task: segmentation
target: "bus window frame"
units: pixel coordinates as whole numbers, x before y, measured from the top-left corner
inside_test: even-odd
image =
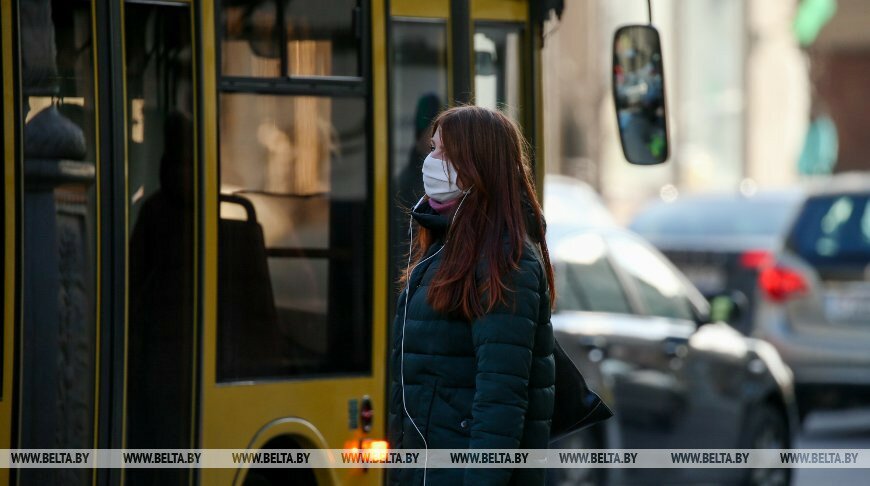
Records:
[[[14,238],[10,238],[7,226],[7,210],[9,203],[7,196],[7,173],[6,166],[10,160],[17,160],[14,156],[10,158],[6,151],[7,126],[12,129],[13,124],[7,123],[6,100],[7,87],[5,83],[8,57],[7,50],[11,50],[11,46],[7,46],[6,39],[6,33],[10,27],[7,23],[7,4],[5,3],[0,6],[0,152],[3,156],[4,164],[0,192],[0,226],[4,239],[4,253],[0,258],[0,303],[0,310],[3,314],[3,323],[11,322],[8,318],[7,309],[11,302],[6,291],[8,287],[7,270],[7,261],[10,243],[14,246]],[[4,358],[6,357],[5,346],[6,341],[5,332],[6,324],[0,332],[0,402],[3,402],[6,397],[4,385],[7,381],[5,374],[6,367]]]
[[[11,57],[12,47],[6,33],[12,30],[9,8],[12,2],[4,2],[0,7],[0,151],[4,161],[2,184],[0,188],[0,225],[4,240],[4,253],[0,258],[0,299],[4,325],[0,333],[0,403],[6,402],[7,395],[5,386],[9,380],[6,376],[7,367],[5,358],[9,354],[6,349],[7,338],[5,329],[11,326],[14,320],[9,318],[9,309],[12,305],[14,294],[8,292],[14,288],[6,273],[15,266],[7,264],[17,245],[9,224],[15,218],[9,218],[8,209],[15,207],[13,199],[16,191],[8,191],[8,173],[7,166],[16,162],[14,143],[7,143],[7,137],[12,141],[15,133],[14,127],[15,107],[14,98],[7,114],[6,95],[10,90],[6,83],[7,79],[11,82],[12,76],[7,76],[7,70],[11,71]],[[11,153],[5,152],[8,146]]]
[[[0,259],[0,305],[3,325],[0,331],[0,447],[12,447],[15,440],[15,421],[20,408],[15,398],[14,390],[17,385],[15,358],[15,342],[20,308],[17,287],[21,246],[17,229],[20,219],[17,198],[21,188],[17,168],[20,145],[17,138],[20,133],[15,123],[18,117],[19,105],[14,89],[18,58],[15,48],[17,29],[12,2],[0,2],[0,109],[0,152],[3,156],[2,187],[0,191],[0,222],[4,238],[4,252]],[[0,483],[11,480],[15,473],[8,472],[0,474]]]

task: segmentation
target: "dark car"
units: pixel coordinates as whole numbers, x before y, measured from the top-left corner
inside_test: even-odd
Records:
[[[790,371],[770,344],[741,334],[724,322],[710,322],[708,301],[661,253],[637,235],[619,227],[579,229],[549,242],[557,281],[557,306],[552,317],[556,338],[581,371],[592,389],[599,393],[616,414],[610,420],[555,442],[553,448],[621,448],[686,449],[789,448],[796,431],[797,415]],[[707,469],[555,468],[550,470],[550,484],[776,484],[787,485],[791,476],[788,469]]]
[[[671,202],[658,202],[646,208],[636,215],[629,227],[648,240],[667,256],[698,288],[708,299],[725,293],[742,308],[730,321],[731,325],[745,334],[751,334],[760,272],[783,242],[787,228],[804,197],[801,189],[792,190],[760,191],[749,197],[739,193],[705,194],[685,196]]]
[[[870,405],[870,175],[850,173],[837,176],[810,190],[793,223],[787,231],[783,247],[761,274],[758,304],[754,317],[758,325],[754,334],[773,344],[794,373],[800,411],[802,416],[815,409]]]

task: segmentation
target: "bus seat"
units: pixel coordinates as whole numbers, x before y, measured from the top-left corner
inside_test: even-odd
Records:
[[[220,204],[229,203],[244,207],[247,216],[247,220],[219,219],[218,260],[218,338],[217,375],[219,381],[229,381],[285,375],[293,363],[288,338],[279,329],[262,227],[258,222],[253,204],[245,197],[221,194],[219,198]]]

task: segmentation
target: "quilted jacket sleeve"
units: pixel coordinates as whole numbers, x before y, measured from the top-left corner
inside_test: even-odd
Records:
[[[398,300],[397,305],[398,313],[391,327],[391,339],[389,368],[390,376],[390,398],[388,418],[388,438],[391,448],[402,449],[403,427],[403,416],[402,393],[400,376],[401,356],[402,321],[398,317],[404,309],[404,290]]]
[[[472,322],[472,334],[476,360],[476,388],[472,406],[472,422],[469,449],[499,449],[518,448],[523,434],[524,421],[528,403],[528,387],[533,355],[535,330],[538,318],[540,295],[539,291],[542,273],[539,263],[529,256],[524,256],[520,263],[520,268],[512,273],[507,280],[514,291],[507,294],[507,305],[499,305],[490,313]],[[465,472],[465,485],[507,485],[512,473],[512,469],[468,468]]]

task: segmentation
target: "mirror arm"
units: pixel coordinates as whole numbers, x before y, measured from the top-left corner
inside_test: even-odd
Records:
[[[652,25],[653,21],[652,12],[651,1],[653,0],[647,0],[648,8],[648,14],[649,24]]]

